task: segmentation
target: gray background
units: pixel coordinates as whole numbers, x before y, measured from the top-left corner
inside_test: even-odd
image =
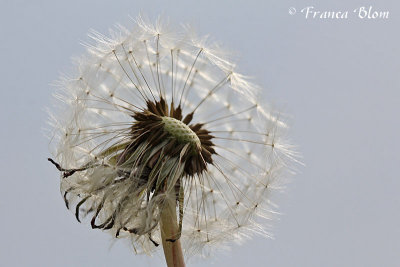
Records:
[[[193,262],[188,266],[209,266],[210,262],[217,266],[400,266],[400,186],[399,174],[400,129],[399,122],[400,106],[399,49],[400,3],[396,1],[312,1],[199,1],[57,1],[15,1],[0,0],[0,123],[0,156],[0,266],[164,266],[164,259],[160,256],[151,257],[134,255],[127,244],[118,241],[111,247],[110,236],[77,223],[73,215],[65,209],[59,190],[59,172],[45,160],[49,156],[48,143],[43,133],[46,117],[44,108],[50,105],[51,83],[58,78],[60,72],[69,70],[71,57],[84,53],[84,49],[78,42],[87,40],[86,34],[90,27],[104,33],[116,22],[129,23],[129,15],[135,17],[140,11],[152,18],[161,14],[177,24],[183,22],[192,24],[203,34],[209,34],[239,54],[240,69],[256,78],[257,82],[263,86],[266,99],[292,115],[290,135],[303,155],[306,167],[297,166],[299,171],[279,201],[283,215],[275,224],[275,241],[257,237],[241,246],[234,246],[232,250],[207,260]],[[289,7],[301,8],[312,5],[321,10],[350,10],[363,5],[390,11],[390,20],[359,20],[352,15],[346,20],[307,20],[300,14],[288,15]]]

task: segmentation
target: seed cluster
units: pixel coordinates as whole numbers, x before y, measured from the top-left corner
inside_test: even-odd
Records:
[[[185,175],[191,176],[202,173],[207,168],[207,164],[213,164],[212,155],[216,153],[213,147],[214,145],[212,141],[213,136],[207,130],[202,128],[203,124],[190,124],[193,118],[193,113],[189,114],[182,119],[182,114],[180,106],[175,108],[173,104],[169,107],[161,96],[160,101],[148,101],[146,110],[133,114],[134,124],[132,127],[132,143],[127,147],[128,153],[122,153],[126,158],[135,151],[142,143],[146,142],[154,147],[167,140],[167,144],[163,147],[164,153],[172,157],[176,157],[180,155],[186,145],[190,144],[190,149],[183,155],[182,160],[185,164]],[[157,153],[150,162],[156,162],[161,153]],[[121,164],[124,159],[120,159]]]
[[[164,124],[164,130],[171,134],[176,140],[181,143],[190,143],[194,149],[200,146],[202,144],[201,143],[198,137],[187,125],[180,121],[176,119],[169,117],[162,117],[162,120]]]

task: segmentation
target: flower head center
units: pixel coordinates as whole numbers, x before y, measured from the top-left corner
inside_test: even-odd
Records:
[[[178,142],[183,143],[190,143],[194,148],[199,147],[201,146],[201,142],[199,138],[195,132],[187,125],[181,121],[171,117],[163,116],[165,117],[161,117],[162,121],[164,125],[164,130],[166,131],[175,138]]]
[[[145,160],[150,169],[157,165],[157,161],[162,161],[165,156],[170,159],[177,159],[184,164],[184,176],[192,176],[196,174],[200,174],[207,169],[207,164],[213,164],[212,156],[216,153],[212,139],[214,138],[209,131],[203,128],[204,124],[200,123],[190,124],[193,118],[193,113],[190,113],[183,117],[182,110],[180,106],[175,107],[172,103],[169,107],[164,99],[162,98],[158,101],[147,101],[147,109],[133,113],[131,117],[135,120],[131,128],[131,142],[119,161],[120,163],[134,155],[140,147],[144,144],[147,149],[154,149],[151,155],[151,160]]]

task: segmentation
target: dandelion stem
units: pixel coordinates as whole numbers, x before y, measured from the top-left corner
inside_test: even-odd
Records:
[[[176,200],[175,195],[172,191],[165,200],[165,205],[161,214],[161,235],[163,248],[166,261],[168,267],[185,267],[184,259],[181,246],[180,239],[176,239],[175,241],[170,241],[178,236],[178,229],[176,207]]]

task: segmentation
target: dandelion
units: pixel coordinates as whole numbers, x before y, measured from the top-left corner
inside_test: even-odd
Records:
[[[153,25],[138,17],[132,30],[119,26],[107,37],[96,32],[90,34],[95,44],[87,44],[88,54],[77,60],[76,71],[72,77],[63,77],[59,82],[60,90],[56,92],[57,108],[49,114],[52,133],[51,146],[54,159],[49,159],[61,172],[61,191],[67,208],[73,211],[78,221],[89,220],[92,228],[108,231],[116,238],[130,238],[134,252],[152,254],[162,243],[168,266],[184,266],[182,248],[186,256],[205,253],[217,244],[224,245],[231,241],[241,241],[255,234],[270,236],[265,224],[275,212],[270,193],[281,188],[287,163],[294,155],[282,134],[287,125],[279,119],[279,113],[271,110],[257,98],[258,87],[236,71],[237,67],[228,60],[225,51],[205,38],[198,38],[187,26],[179,33],[170,30],[168,24],[160,21]]]

